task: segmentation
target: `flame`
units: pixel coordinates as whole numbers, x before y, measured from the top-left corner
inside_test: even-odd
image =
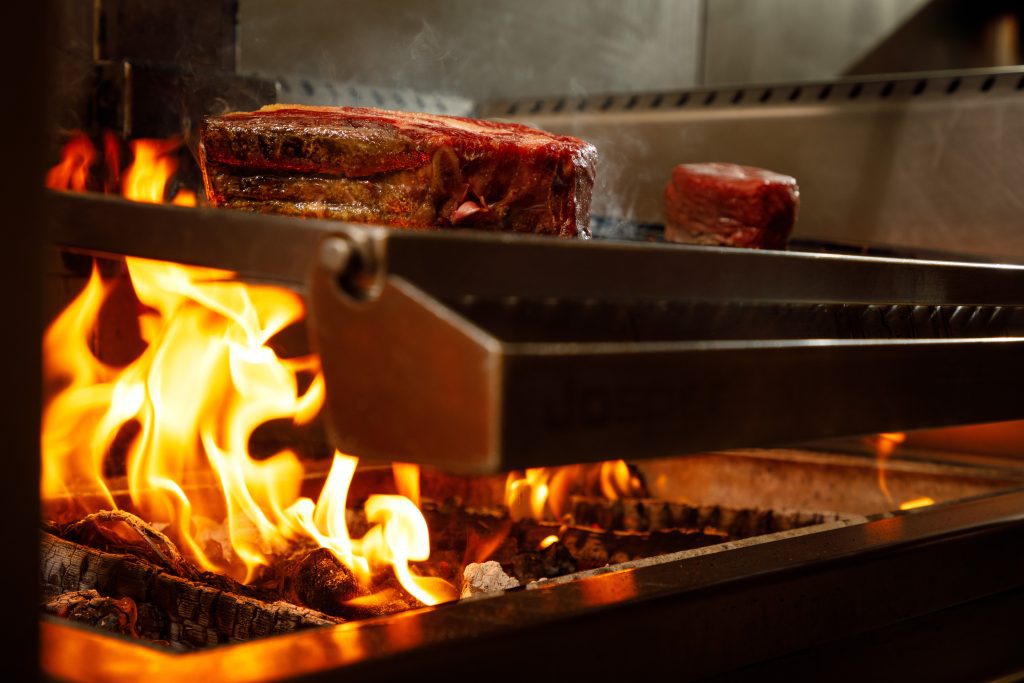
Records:
[[[271,420],[287,419],[302,425],[316,417],[325,397],[318,357],[281,358],[268,343],[277,333],[304,317],[302,297],[288,289],[240,283],[231,272],[127,257],[126,270],[139,302],[138,323],[145,350],[121,368],[99,361],[90,344],[102,305],[111,291],[95,268],[85,288],[51,324],[44,337],[45,381],[51,395],[44,408],[41,442],[43,457],[41,491],[45,500],[71,500],[77,515],[118,506],[104,472],[104,462],[118,438],[133,427],[125,464],[131,510],[160,525],[200,567],[252,582],[279,556],[311,543],[331,550],[370,591],[381,568],[390,568],[403,588],[422,603],[433,604],[457,598],[456,589],[443,580],[417,575],[409,564],[429,559],[430,541],[426,522],[416,504],[405,496],[370,496],[364,507],[371,528],[362,539],[351,539],[346,522],[346,502],[357,459],[337,452],[317,502],[299,495],[304,469],[296,453],[286,449],[259,461],[248,452],[249,442],[257,427]],[[124,174],[124,192],[132,200],[160,202],[175,165],[166,162],[175,146],[137,140],[134,164]],[[412,493],[409,468],[401,485]]]
[[[121,147],[119,138],[113,133],[109,131],[105,131],[103,135],[104,163],[106,170],[106,176],[104,180],[104,192],[109,194],[117,192],[117,188],[120,186],[121,178]]]
[[[95,147],[88,137],[83,133],[77,133],[64,145],[61,161],[47,172],[45,183],[48,188],[59,190],[85,191],[89,175],[89,170],[96,158],[97,152]]]
[[[541,520],[551,516],[558,521],[568,513],[572,494],[601,495],[611,500],[642,495],[643,484],[630,470],[623,459],[590,465],[575,465],[552,468],[531,468],[522,472],[516,471],[510,472],[506,480],[505,499],[511,518],[515,521],[522,519]]]
[[[139,139],[132,141],[131,146],[134,158],[132,165],[124,173],[123,194],[127,198],[142,202],[163,203],[168,179],[174,174],[178,166],[178,159],[174,156],[182,143],[176,137],[164,140],[154,139]],[[177,194],[171,203],[194,207],[196,197],[192,191],[182,191]]]
[[[934,499],[924,496],[902,502],[899,506],[900,510],[907,510],[930,506],[935,503]]]
[[[180,189],[172,200],[172,204],[180,206],[196,206],[197,202],[197,197],[194,191],[185,189]]]
[[[558,536],[552,534],[542,539],[538,545],[538,550],[543,550],[549,547],[560,540]]]
[[[165,139],[138,139],[131,142],[133,161],[121,176],[121,144],[117,136],[106,130],[102,136],[104,176],[102,182],[105,193],[117,193],[119,186],[122,196],[135,201],[154,203],[164,203],[170,179],[178,168],[177,153],[181,146],[181,140],[177,137]],[[61,160],[47,172],[46,187],[59,190],[85,191],[89,183],[90,171],[97,157],[97,148],[85,133],[79,132],[73,135],[63,148]],[[182,206],[196,206],[198,196],[192,190],[181,189],[174,196],[170,203]]]
[[[883,494],[890,509],[896,508],[897,505],[888,485],[886,476],[887,470],[887,463],[895,449],[907,439],[906,433],[895,432],[897,433],[879,433],[875,439],[877,479],[879,488]],[[935,501],[931,498],[923,496],[901,502],[898,506],[900,510],[905,510],[932,505]]]
[[[398,493],[403,496],[409,499],[419,508],[420,502],[420,469],[418,465],[405,463],[392,463],[392,469],[393,475]]]

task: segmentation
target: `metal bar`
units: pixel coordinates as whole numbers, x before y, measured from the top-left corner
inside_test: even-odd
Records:
[[[233,270],[246,277],[263,278],[296,284],[304,283],[317,246],[324,235],[337,229],[338,224],[212,209],[138,203],[96,194],[80,194],[48,191],[47,196],[50,241],[53,246],[102,254],[135,256]]]
[[[441,299],[454,300],[467,295],[477,297],[570,297],[595,300],[674,299],[692,301],[754,301],[874,303],[879,304],[976,304],[1015,305],[1024,303],[1024,266],[998,265],[674,245],[597,241],[585,242],[467,232],[441,233],[381,231],[372,233],[378,263]]]
[[[1024,371],[1024,337],[983,340],[823,340],[622,344],[513,345],[505,357],[498,470],[616,458],[640,458],[745,446],[772,446],[812,438],[1013,419],[1024,416],[1016,398]]]
[[[342,673],[348,681],[410,675],[445,675],[454,660],[484,676],[529,653],[529,665],[542,667],[545,674],[559,673],[635,676],[672,670],[681,678],[700,678],[861,635],[903,621],[1021,587],[1024,564],[1024,493],[1019,492],[885,516],[866,523],[804,532],[770,542],[755,542],[720,553],[714,548],[653,560],[631,569],[502,595],[184,655],[159,650],[62,623],[43,620],[43,669],[55,678],[127,681],[155,673],[180,678],[240,677],[255,680],[276,680],[303,675],[331,681]]]

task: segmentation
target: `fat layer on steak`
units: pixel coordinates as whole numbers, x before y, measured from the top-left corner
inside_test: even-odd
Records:
[[[520,125],[455,117],[360,108],[271,105],[259,110],[206,118],[201,134],[200,157],[208,197],[216,205],[245,210],[371,223],[406,228],[468,227],[529,233],[589,237],[589,207],[597,155],[594,146],[576,138],[555,135]]]
[[[799,191],[795,178],[762,169],[726,163],[700,163],[676,165],[665,192],[666,239],[679,242],[773,249],[784,248],[795,224],[799,203]]]

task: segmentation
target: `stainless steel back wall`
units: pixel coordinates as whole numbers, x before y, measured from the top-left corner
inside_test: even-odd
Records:
[[[481,106],[481,115],[521,121],[552,131],[579,136],[596,144],[601,156],[592,214],[643,222],[663,222],[662,191],[674,165],[685,162],[726,161],[765,167],[797,177],[801,188],[801,207],[796,236],[946,250],[1021,261],[1024,255],[1024,67],[923,76],[875,77],[828,82],[626,95],[494,101]]]

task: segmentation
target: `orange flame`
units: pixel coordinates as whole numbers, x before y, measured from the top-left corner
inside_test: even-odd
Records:
[[[119,138],[115,134],[110,131],[105,131],[103,135],[104,163],[106,170],[106,176],[104,180],[104,192],[110,194],[116,192],[121,182],[121,150]]]
[[[389,566],[405,590],[427,605],[457,598],[456,589],[442,580],[415,575],[408,563],[429,559],[430,541],[426,522],[415,504],[404,496],[371,496],[364,507],[372,527],[362,539],[351,539],[345,517],[347,495],[357,460],[337,452],[318,501],[299,496],[304,469],[297,455],[287,449],[258,461],[247,451],[252,433],[267,421],[284,418],[301,425],[316,417],[325,395],[318,357],[280,358],[268,343],[277,333],[304,317],[303,299],[289,289],[241,284],[230,272],[127,257],[127,272],[142,307],[137,319],[145,349],[124,367],[112,367],[98,360],[89,343],[109,290],[95,269],[83,292],[53,321],[44,338],[45,381],[54,393],[44,407],[42,493],[45,500],[72,498],[79,513],[117,507],[102,466],[116,439],[129,424],[138,427],[127,452],[127,481],[132,509],[151,522],[167,525],[167,531],[201,567],[252,582],[278,556],[310,541],[333,552],[369,588],[376,569]],[[125,195],[139,201],[162,201],[173,166],[161,161],[169,149],[138,144],[134,164],[125,174]],[[304,391],[299,377],[313,376]]]
[[[897,505],[888,485],[887,478],[887,464],[895,449],[907,439],[906,433],[879,433],[875,439],[877,480],[879,488],[883,494],[890,509],[897,508],[905,510],[932,505],[935,501],[931,498],[924,496],[906,500]]]
[[[115,193],[120,184],[122,196],[135,201],[163,204],[170,179],[178,168],[177,152],[181,146],[181,140],[177,137],[166,139],[138,139],[131,142],[133,161],[121,177],[121,148],[118,137],[106,130],[103,135],[103,165],[105,173],[102,183],[105,193]],[[47,172],[46,186],[52,189],[62,190],[85,191],[89,182],[90,170],[97,158],[97,149],[85,133],[78,132],[73,135],[63,148],[61,160]],[[191,190],[180,189],[170,202],[182,206],[196,206],[198,196]]]
[[[181,143],[177,137],[165,140],[153,139],[140,139],[132,141],[131,146],[134,157],[133,163],[126,171],[124,176],[123,193],[126,198],[142,202],[163,203],[168,179],[174,174],[178,166],[178,161],[174,155],[180,147]],[[171,202],[177,205],[194,206],[196,202],[195,193],[187,190],[181,190],[177,194]]]
[[[623,459],[590,465],[575,465],[552,468],[531,468],[521,472],[516,471],[510,472],[506,480],[505,499],[512,520],[529,519],[541,520],[550,517],[559,520],[568,513],[572,494],[593,495],[602,495],[610,500],[641,495],[643,487],[639,479],[632,473]]]
[[[96,158],[97,154],[96,148],[84,133],[77,133],[64,145],[61,161],[47,172],[45,183],[48,188],[59,190],[85,191],[89,175],[89,170]]]
[[[899,506],[900,510],[907,510],[930,506],[935,503],[934,499],[924,496],[902,502]]]
[[[398,493],[403,496],[409,499],[419,508],[420,502],[420,469],[418,465],[405,463],[392,463],[392,469],[393,475]]]

